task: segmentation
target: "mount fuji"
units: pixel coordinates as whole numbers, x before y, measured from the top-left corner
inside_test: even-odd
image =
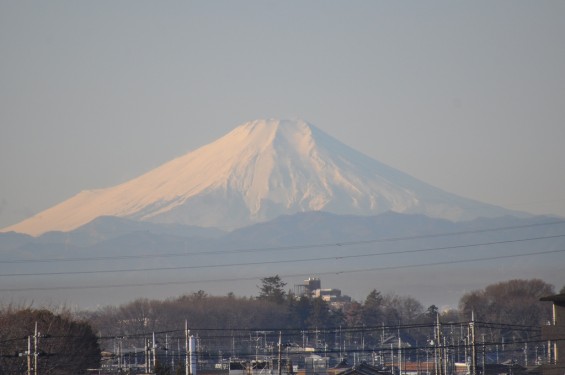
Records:
[[[84,191],[61,203],[17,224],[3,229],[2,232],[13,231],[37,236],[50,231],[71,231],[101,216],[112,216],[154,223],[170,223],[219,228],[230,230],[273,219],[281,215],[312,211],[324,211],[337,214],[362,215],[374,215],[389,211],[411,214],[418,214],[455,221],[469,220],[480,217],[497,217],[517,213],[512,211],[457,196],[427,184],[377,161],[349,147],[304,120],[254,120],[239,126],[218,140],[168,162],[138,177],[114,187]]]

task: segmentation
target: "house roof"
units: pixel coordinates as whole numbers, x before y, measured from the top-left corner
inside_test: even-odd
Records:
[[[553,296],[548,296],[540,298],[540,301],[549,301],[556,302],[561,304],[565,303],[565,293],[560,293],[562,294],[551,295]]]
[[[349,369],[351,367],[348,362],[347,359],[343,359],[333,368],[340,369]]]
[[[385,371],[381,370],[376,367],[364,362],[362,363],[342,372],[339,373],[339,375],[389,375],[392,373]]]

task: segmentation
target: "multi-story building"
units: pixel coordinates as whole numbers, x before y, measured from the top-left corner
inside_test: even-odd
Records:
[[[321,280],[318,278],[309,278],[303,282],[304,284],[295,285],[295,295],[300,296],[306,296],[310,298],[320,298],[325,301],[329,303],[331,307],[337,308],[341,308],[345,304],[351,302],[351,297],[342,294],[340,289],[330,288],[332,289],[321,289]]]
[[[565,375],[565,293],[555,295],[546,297],[539,299],[542,301],[549,301],[553,302],[553,316],[552,320],[548,325],[542,326],[542,339],[547,340],[548,350],[548,355],[547,364],[542,367],[543,375]]]

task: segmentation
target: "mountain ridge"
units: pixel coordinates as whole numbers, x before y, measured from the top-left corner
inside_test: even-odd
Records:
[[[295,213],[212,237],[198,237],[186,232],[171,231],[167,224],[154,224],[147,227],[134,225],[127,220],[104,217],[71,232],[35,237],[0,232],[0,247],[5,255],[0,265],[0,272],[5,275],[0,293],[5,300],[15,297],[38,301],[58,299],[88,306],[128,301],[138,298],[161,298],[202,290],[212,295],[223,295],[232,292],[242,295],[255,295],[259,280],[270,275],[280,275],[290,287],[309,277],[321,277],[326,285],[337,286],[356,298],[364,298],[372,289],[418,296],[432,304],[453,304],[469,288],[482,288],[490,283],[517,278],[541,278],[556,285],[564,285],[562,270],[565,220],[552,217],[535,216],[527,218],[505,217],[456,222],[419,215],[389,212],[373,216],[338,215],[320,211]],[[23,277],[7,277],[7,274],[21,274]],[[82,237],[91,232],[93,237]]]

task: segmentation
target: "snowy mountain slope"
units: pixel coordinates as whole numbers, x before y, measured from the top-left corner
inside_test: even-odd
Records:
[[[258,120],[240,126],[216,141],[175,159],[143,175],[117,186],[104,189],[85,191],[24,221],[2,230],[38,235],[52,230],[65,231],[72,230],[100,216],[114,216],[161,223],[174,223],[231,229],[271,219],[283,214],[321,210],[339,214],[372,215],[388,211],[420,214],[457,221],[484,216],[488,217],[503,216],[511,211],[459,197],[426,184],[364,155],[347,146],[304,121]]]

